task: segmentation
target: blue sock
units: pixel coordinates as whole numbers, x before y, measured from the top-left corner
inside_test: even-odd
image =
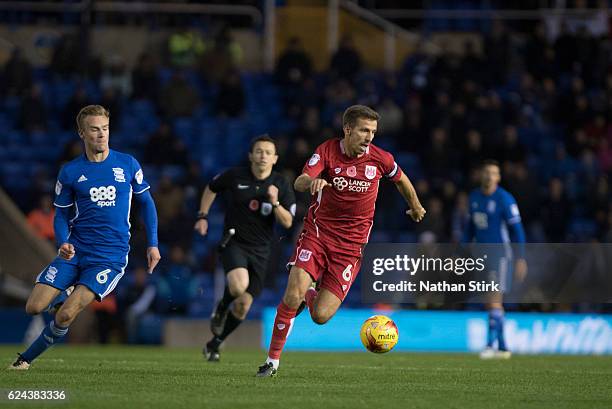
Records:
[[[66,290],[62,290],[58,295],[49,305],[45,310],[46,312],[53,310],[57,305],[65,302],[69,295],[68,294]]]
[[[497,322],[494,317],[491,310],[490,312],[489,310],[488,319],[488,323],[487,342],[487,346],[488,348],[492,348],[495,337],[496,339]]]
[[[51,346],[64,337],[68,331],[68,328],[57,326],[53,320],[43,330],[39,336],[29,347],[25,352],[21,354],[22,358],[29,362],[31,362]]]
[[[497,331],[498,349],[503,351],[506,350],[506,347],[504,335],[504,324],[505,318],[503,309],[492,309],[491,312],[491,316],[495,322],[496,329]]]

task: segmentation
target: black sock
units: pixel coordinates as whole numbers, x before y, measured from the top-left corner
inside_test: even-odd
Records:
[[[227,316],[224,327],[222,333],[216,338],[218,338],[222,341],[226,339],[242,322],[243,320],[236,318],[232,311],[230,311]]]
[[[221,344],[226,338],[228,336],[241,324],[243,320],[236,318],[234,314],[230,311],[227,316],[224,327],[222,332],[219,336],[215,336],[206,344],[211,348],[218,349]]]
[[[226,311],[229,307],[231,303],[235,298],[230,292],[230,291],[227,285],[225,287],[224,294],[222,298],[219,302],[217,306],[217,311],[221,312]]]

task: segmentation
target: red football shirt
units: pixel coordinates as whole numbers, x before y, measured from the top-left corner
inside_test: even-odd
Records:
[[[398,181],[403,173],[390,153],[371,144],[361,157],[351,158],[345,152],[341,139],[330,139],[318,147],[302,170],[312,178],[323,178],[330,184],[314,196],[305,219],[304,229],[309,230],[323,240],[335,245],[340,249],[353,250],[367,243],[373,223],[373,219],[380,178],[385,177],[394,182]]]

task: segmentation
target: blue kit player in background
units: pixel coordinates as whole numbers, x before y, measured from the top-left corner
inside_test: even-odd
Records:
[[[500,292],[490,294],[488,301],[488,327],[487,346],[481,353],[481,358],[510,358],[511,354],[507,349],[504,337],[504,322],[503,293],[509,292],[512,279],[512,263],[513,257],[511,243],[518,243],[518,252],[514,268],[514,274],[518,282],[523,282],[527,272],[527,266],[524,256],[525,233],[521,221],[520,213],[515,199],[509,192],[498,186],[501,178],[499,164],[493,160],[487,160],[482,163],[481,174],[481,186],[470,193],[469,200],[470,206],[468,223],[462,240],[465,244],[474,241],[478,243],[491,244],[504,243],[500,246],[488,246],[486,267],[489,278],[494,280],[500,284]],[[497,351],[492,347],[497,339]]]
[[[55,188],[55,205],[57,209],[54,221],[54,229],[59,250],[58,255],[39,275],[26,305],[26,313],[37,314],[56,304],[63,302],[55,314],[54,318],[25,352],[21,353],[10,368],[27,370],[33,360],[65,336],[70,325],[81,311],[95,300],[99,301],[112,292],[123,275],[128,261],[130,230],[129,216],[132,196],[141,204],[148,242],[147,257],[149,274],[160,260],[157,238],[157,217],[155,205],[139,164],[132,156],[109,149],[109,113],[103,106],[91,105],[83,108],[76,117],[79,136],[84,142],[85,154],[66,164],[60,171]],[[67,289],[74,286],[74,290],[64,299]]]

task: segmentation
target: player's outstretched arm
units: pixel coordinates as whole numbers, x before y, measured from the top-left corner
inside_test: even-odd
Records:
[[[210,209],[216,197],[216,193],[210,190],[209,186],[206,186],[201,198],[200,206],[198,214],[198,219],[195,224],[194,228],[199,234],[203,236],[207,234],[208,224],[207,218]]]
[[[414,187],[406,175],[402,174],[399,180],[395,184],[397,188],[400,193],[404,198],[408,204],[410,208],[406,213],[416,222],[420,222],[424,218],[426,211],[421,204],[418,198],[416,191]]]
[[[158,240],[157,235],[158,219],[155,204],[149,190],[135,196],[141,205],[142,210],[142,214],[146,232],[148,245],[147,254],[148,271],[150,275],[161,258],[158,248]]]
[[[319,193],[323,188],[329,184],[326,180],[318,178],[312,179],[308,174],[304,173],[295,179],[294,186],[295,190],[299,192],[305,192],[309,190],[311,194]]]

